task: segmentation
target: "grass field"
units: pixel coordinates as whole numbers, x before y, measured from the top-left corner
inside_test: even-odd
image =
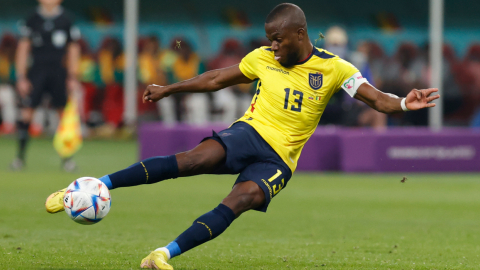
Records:
[[[399,182],[404,175],[319,173],[304,174],[296,173],[286,188],[273,201],[267,214],[252,212],[245,213],[220,237],[170,261],[176,270],[211,269],[480,269],[480,220],[479,216],[480,200],[480,174],[409,174],[406,183]],[[141,260],[152,250],[168,243],[189,226],[194,219],[215,207],[229,191],[235,176],[202,176],[166,181],[159,184],[114,190],[112,194],[112,210],[102,222],[89,226],[76,224],[63,213],[52,215],[44,211],[44,200],[53,191],[65,187],[76,178],[82,176],[100,176],[125,167],[136,161],[137,153],[136,142],[87,141],[77,158],[80,169],[76,174],[63,173],[50,141],[34,140],[29,153],[27,170],[23,172],[10,172],[6,169],[15,151],[14,141],[0,137],[0,269],[137,269]]]

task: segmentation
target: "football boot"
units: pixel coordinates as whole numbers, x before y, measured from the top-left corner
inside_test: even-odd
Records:
[[[52,213],[56,213],[64,210],[63,200],[66,189],[66,188],[63,189],[58,191],[51,194],[46,200],[45,205],[47,212]]]
[[[172,270],[174,269],[171,265],[167,263],[168,257],[164,251],[158,250],[159,251],[154,251],[150,253],[147,257],[143,259],[140,266],[141,268],[154,269],[168,270]]]

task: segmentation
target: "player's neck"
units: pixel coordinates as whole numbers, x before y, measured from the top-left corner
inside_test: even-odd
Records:
[[[300,53],[299,58],[297,62],[302,62],[306,60],[306,59],[310,57],[313,52],[313,46],[310,42],[307,47],[306,45]]]
[[[42,16],[47,17],[52,17],[56,16],[61,12],[61,8],[60,5],[40,5],[39,10],[39,12]]]

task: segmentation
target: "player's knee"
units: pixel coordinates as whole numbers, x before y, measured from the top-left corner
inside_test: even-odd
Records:
[[[258,208],[264,203],[265,199],[265,195],[263,191],[257,184],[252,181],[247,181],[235,185],[234,189],[232,191],[222,202],[224,204],[230,207],[234,212],[237,216],[242,213],[249,210]]]
[[[195,153],[191,151],[189,151],[184,153],[184,154],[179,161],[179,168],[181,172],[181,173],[194,174],[201,173],[203,168],[205,167],[208,161],[208,157],[199,153]]]

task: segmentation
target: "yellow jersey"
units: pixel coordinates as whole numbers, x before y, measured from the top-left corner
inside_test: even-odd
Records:
[[[314,47],[312,53],[304,60],[291,67],[284,67],[274,60],[274,53],[270,47],[261,47],[251,52],[243,58],[239,66],[242,73],[251,80],[258,80],[257,89],[250,106],[243,117],[238,120],[250,124],[277,153],[294,173],[300,154],[305,144],[313,133],[317,126],[328,102],[334,93],[341,89],[345,90],[350,96],[354,96],[359,86],[366,81],[362,76],[357,68],[348,62],[322,49]]]

